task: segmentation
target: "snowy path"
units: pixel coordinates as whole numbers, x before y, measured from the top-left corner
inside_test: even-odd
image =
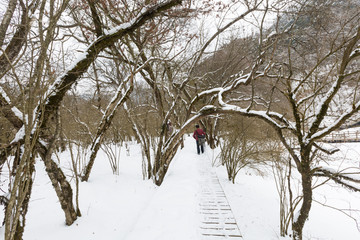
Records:
[[[279,201],[271,167],[263,165],[264,176],[250,169],[240,171],[237,182],[233,184],[227,181],[226,169],[222,167],[211,167],[211,162],[217,158],[220,148],[215,151],[207,148],[204,155],[197,156],[195,141],[190,136],[185,139],[185,148],[179,151],[172,163],[165,180],[160,187],[155,186],[152,181],[143,181],[142,176],[142,154],[140,146],[134,142],[129,144],[131,156],[122,151],[119,175],[113,175],[105,153],[101,152],[95,163],[90,182],[81,182],[79,199],[82,216],[71,227],[64,224],[64,214],[60,207],[57,197],[41,161],[36,163],[36,175],[23,240],[62,240],[66,239],[107,240],[227,240],[279,240],[292,239],[289,237],[283,238],[279,236]],[[306,239],[347,240],[360,240],[360,235],[357,226],[351,218],[341,212],[326,208],[319,204],[313,204],[310,218],[305,226]],[[315,196],[318,200],[338,209],[352,209],[353,218],[360,219],[356,209],[360,209],[360,195],[333,185],[325,185],[316,190]],[[339,145],[341,151],[334,155],[339,161],[329,162],[330,166],[335,169],[339,163],[351,167],[357,166],[357,162],[360,157],[360,143],[347,143]],[[69,152],[63,152],[60,156],[62,166],[71,176],[71,158]],[[0,240],[4,234],[4,228],[0,227]],[[0,211],[0,219],[3,218],[4,211]],[[231,211],[228,202],[231,204]]]
[[[198,167],[200,175],[200,193],[199,202],[200,224],[200,228],[201,240],[241,239],[243,239],[225,194],[215,171],[211,166],[210,160],[205,158],[198,162]]]

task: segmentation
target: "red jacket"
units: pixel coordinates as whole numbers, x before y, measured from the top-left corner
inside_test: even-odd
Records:
[[[200,135],[204,135],[205,137],[205,133],[202,129],[198,128],[194,131],[193,137],[197,140],[198,140],[198,136]]]

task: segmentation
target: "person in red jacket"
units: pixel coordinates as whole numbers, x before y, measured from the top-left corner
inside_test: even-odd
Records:
[[[200,128],[198,124],[195,125],[196,129],[194,132],[193,136],[196,140],[197,148],[197,153],[200,154],[200,150],[201,148],[201,153],[204,153],[205,136],[205,132]]]

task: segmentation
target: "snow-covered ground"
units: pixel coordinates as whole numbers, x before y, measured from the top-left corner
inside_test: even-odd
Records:
[[[129,143],[130,155],[127,155],[124,146],[122,149],[119,175],[113,175],[105,154],[101,152],[95,163],[89,182],[80,183],[80,207],[82,215],[72,226],[65,226],[63,213],[54,191],[44,169],[42,162],[37,162],[35,182],[28,214],[24,240],[62,240],[66,239],[101,240],[200,240],[199,229],[198,201],[199,193],[199,161],[210,162],[216,158],[218,149],[214,151],[207,148],[205,154],[198,156],[196,153],[194,140],[188,137],[185,142],[185,148],[178,152],[161,187],[156,187],[151,181],[142,179],[141,154],[139,146],[134,143]],[[241,170],[234,185],[227,181],[226,170],[222,167],[217,167],[217,172],[222,186],[225,191],[242,234],[245,240],[254,240],[291,239],[279,237],[279,202],[275,184],[271,169],[264,169],[265,175],[259,176],[249,169]],[[360,234],[354,220],[334,208],[351,209],[360,209],[360,193],[350,192],[331,183],[316,189],[314,195],[316,200],[313,204],[309,219],[305,226],[305,239],[348,240],[360,240]],[[344,166],[359,167],[360,143],[336,145],[342,149],[337,155],[336,161],[329,161],[328,165],[335,169],[340,163]],[[65,159],[69,159],[68,152],[61,155],[64,161],[62,164],[69,174],[70,164],[65,164]],[[360,221],[360,212],[349,212],[354,218]],[[0,227],[0,239],[4,238],[4,228]],[[332,207],[321,206],[321,202]]]
[[[236,185],[234,185],[226,181],[226,171],[219,167],[218,174],[237,220],[237,222],[245,240],[261,240],[288,239],[279,237],[279,200],[273,175],[271,169],[264,169],[268,174],[265,176],[257,176],[250,170],[241,171],[237,177]],[[313,197],[315,201],[313,203],[309,218],[305,225],[304,232],[304,239],[319,240],[360,240],[360,193],[351,192],[332,182],[328,182],[327,184],[315,189]],[[342,150],[326,162],[321,164],[333,169],[342,169],[350,167],[359,167],[360,157],[360,143],[345,143],[341,144],[332,144]],[[327,179],[322,178],[318,179],[313,179],[318,185]],[[339,211],[341,209],[352,217],[352,218]],[[294,186],[291,190],[295,193],[298,190]],[[353,217],[359,222],[359,231],[357,225]],[[293,168],[292,172],[296,175],[297,171]],[[359,169],[355,169],[359,173]]]

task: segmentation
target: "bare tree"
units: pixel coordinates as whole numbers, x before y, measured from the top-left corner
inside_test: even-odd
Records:
[[[13,59],[9,58],[8,54],[4,54],[19,88],[22,98],[21,108],[22,112],[15,108],[11,108],[11,103],[5,92],[1,91],[1,103],[8,110],[7,117],[18,131],[13,141],[1,150],[1,164],[11,151],[16,151],[16,157],[13,163],[13,180],[11,180],[10,197],[7,201],[5,220],[5,240],[21,239],[32,187],[32,181],[36,154],[40,154],[45,163],[46,169],[58,196],[66,217],[66,222],[69,226],[76,220],[77,214],[73,205],[72,189],[61,170],[51,158],[56,142],[59,137],[58,112],[59,107],[65,95],[69,90],[87,70],[101,52],[129,33],[136,30],[148,20],[153,18],[161,12],[181,3],[181,0],[170,0],[149,6],[143,11],[130,17],[124,24],[120,24],[111,31],[104,33],[97,30],[97,36],[85,51],[84,55],[76,60],[63,74],[56,77],[49,60],[53,49],[56,44],[58,22],[69,3],[69,0],[59,1],[40,1],[38,16],[38,21],[34,28],[37,35],[33,36],[36,41],[25,42],[23,37],[20,42],[29,47],[29,55],[25,55],[21,62],[25,67],[29,58],[33,58],[32,65],[27,67],[31,71],[27,80],[24,85],[18,75],[26,77],[26,71],[20,72],[15,71]],[[93,1],[88,1],[90,8],[94,10]],[[95,25],[99,24],[94,15]],[[29,32],[25,30],[25,36]],[[46,27],[43,22],[47,23]]]
[[[171,37],[165,38],[165,47],[156,48],[149,38],[143,39],[134,34],[132,41],[138,44],[134,47],[129,45],[130,52],[141,52],[140,61],[146,61],[155,54],[159,60],[154,62],[154,64],[146,66],[140,73],[148,85],[152,92],[152,97],[145,108],[149,111],[145,117],[155,119],[150,128],[145,128],[139,119],[130,102],[127,105],[128,116],[133,125],[135,134],[142,144],[144,156],[146,157],[147,170],[148,178],[153,178],[155,184],[160,185],[163,181],[169,166],[176,153],[179,146],[181,146],[183,134],[191,127],[193,123],[202,119],[204,115],[194,115],[192,114],[200,98],[197,91],[193,91],[194,83],[202,79],[194,74],[197,67],[204,58],[204,54],[211,44],[216,41],[217,37],[242,20],[248,15],[258,9],[262,1],[256,1],[246,6],[245,10],[231,21],[225,24],[209,37],[198,49],[195,53],[189,53],[187,47],[191,47],[191,42],[186,42],[184,48],[178,51],[173,54],[177,43],[173,36],[177,36],[178,32],[168,35]],[[167,124],[170,119],[173,124],[175,129],[169,137]],[[153,130],[156,134],[155,139],[153,134]],[[179,23],[174,22],[175,27]],[[138,38],[140,42],[133,40]],[[193,40],[192,35],[189,40]],[[176,15],[178,18],[183,16]],[[145,42],[149,39],[149,43]]]
[[[312,180],[314,176],[328,177],[345,186],[355,191],[360,191],[360,186],[348,182],[358,183],[357,179],[347,174],[340,173],[333,171],[328,171],[317,165],[316,157],[318,150],[330,154],[335,151],[323,148],[317,142],[330,133],[345,123],[360,109],[360,103],[357,96],[357,84],[351,84],[351,82],[358,79],[360,73],[356,67],[360,55],[359,46],[360,37],[359,12],[350,6],[355,2],[339,6],[348,10],[347,18],[341,21],[337,17],[343,18],[346,16],[335,14],[339,9],[325,3],[314,6],[310,1],[293,8],[291,20],[283,24],[278,24],[273,33],[269,34],[266,39],[261,41],[260,48],[264,54],[260,54],[259,63],[251,72],[238,76],[225,87],[212,90],[217,96],[216,105],[203,107],[199,114],[235,114],[262,119],[273,127],[282,143],[291,156],[301,176],[302,192],[302,204],[295,215],[292,227],[294,239],[303,239],[302,230],[311,208],[312,200]],[[262,84],[267,83],[270,90],[265,94],[257,93],[255,88],[250,93],[249,101],[240,105],[232,104],[236,101],[232,93],[236,87],[254,84],[262,79]],[[331,20],[341,22],[337,27],[329,23],[318,28],[312,28],[307,16],[309,12],[320,15],[326,11],[333,13]],[[337,114],[330,109],[340,91],[346,91],[352,86],[349,99],[342,106],[342,114]],[[287,111],[283,111],[277,103],[279,100],[287,103]],[[305,35],[301,29],[308,27]],[[325,48],[323,41],[328,43]],[[289,144],[295,141],[295,146]],[[208,90],[202,94],[209,94]],[[308,48],[303,48],[305,44]]]
[[[220,147],[221,151],[220,156],[221,164],[226,166],[228,176],[228,180],[234,183],[237,175],[241,169],[245,168],[245,167],[253,169],[260,173],[261,173],[261,166],[265,165],[272,160],[271,156],[275,154],[278,150],[273,143],[273,139],[264,139],[260,129],[259,125],[248,119],[240,117],[233,117],[232,120],[237,122],[229,127],[230,126],[225,127],[224,132],[221,136],[221,140]]]

